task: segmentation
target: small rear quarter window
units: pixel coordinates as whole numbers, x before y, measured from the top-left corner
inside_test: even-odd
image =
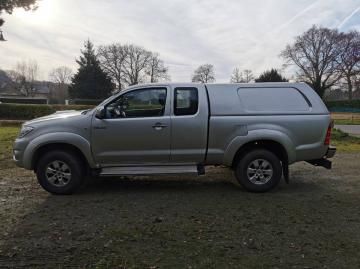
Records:
[[[238,88],[238,94],[242,104],[245,110],[251,112],[285,112],[295,112],[308,111],[310,110],[310,106],[308,102],[302,94],[297,89],[288,87],[280,88],[262,87],[257,88]]]
[[[176,116],[193,115],[197,113],[198,109],[198,104],[199,100],[198,96],[198,92],[197,88],[183,87],[181,88],[175,88],[174,109],[174,113]]]

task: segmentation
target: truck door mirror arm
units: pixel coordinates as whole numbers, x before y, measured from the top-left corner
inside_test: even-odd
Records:
[[[104,119],[105,117],[105,113],[106,115],[105,110],[105,108],[104,107],[101,107],[97,108],[95,113],[95,117],[99,119]]]

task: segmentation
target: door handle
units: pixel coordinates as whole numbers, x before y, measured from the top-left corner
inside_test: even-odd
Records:
[[[157,123],[151,127],[158,131],[163,129],[164,128],[168,127],[166,126],[168,125],[163,124],[159,122]]]
[[[102,126],[95,126],[94,129],[100,130],[105,129],[108,127]]]

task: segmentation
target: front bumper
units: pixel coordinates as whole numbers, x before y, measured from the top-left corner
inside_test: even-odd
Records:
[[[24,154],[26,147],[28,144],[28,140],[24,138],[18,138],[14,141],[13,146],[13,160],[18,167],[24,167],[24,162],[23,164],[24,158]]]
[[[307,162],[315,166],[321,166],[327,169],[331,169],[332,167],[332,162],[329,160],[328,159],[333,157],[335,155],[336,151],[336,147],[330,145],[324,157],[319,159],[312,160],[308,160]]]
[[[13,150],[13,160],[17,166],[22,167],[23,167],[22,160],[22,155],[23,155],[22,151],[14,149]]]

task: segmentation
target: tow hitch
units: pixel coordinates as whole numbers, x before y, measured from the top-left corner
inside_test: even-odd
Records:
[[[306,161],[309,163],[315,166],[321,166],[327,169],[331,169],[332,167],[332,162],[327,158],[331,158],[335,155],[336,151],[336,147],[332,146],[329,146],[329,147],[326,154],[323,158],[319,159],[312,160]]]
[[[309,163],[315,166],[321,166],[327,169],[331,169],[332,167],[332,162],[325,158],[323,158],[321,159],[312,160],[306,161]]]

